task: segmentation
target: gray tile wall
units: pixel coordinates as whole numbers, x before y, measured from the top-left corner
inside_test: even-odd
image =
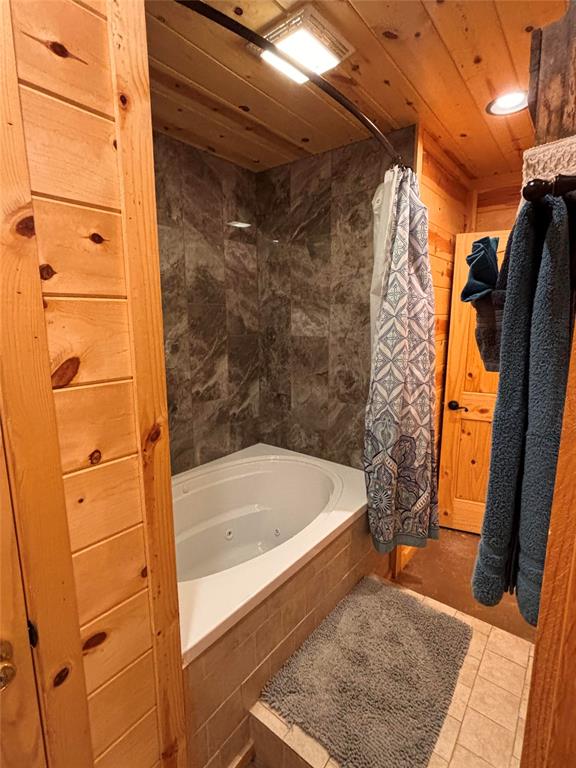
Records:
[[[154,134],[154,148],[170,429],[172,473],[180,472],[256,442],[258,438],[259,359],[259,322],[257,276],[255,175],[161,134]],[[233,220],[251,221],[255,225],[246,231],[232,228],[225,223]]]
[[[374,140],[367,140],[258,174],[256,183],[259,218],[258,243],[261,372],[260,379],[260,440],[360,468],[361,464],[364,414],[370,368],[369,317],[369,295],[373,260],[371,199],[391,161]],[[412,161],[416,132],[411,128],[392,133],[391,138],[408,163]]]
[[[157,133],[154,140],[172,462],[174,474],[260,440],[355,466],[361,466],[364,412],[370,364],[369,333],[369,294],[372,266],[372,196],[391,160],[373,140],[368,140],[261,173],[254,174]],[[390,135],[408,163],[413,159],[416,132],[411,127]],[[232,220],[255,222],[249,230],[234,230],[225,224]]]

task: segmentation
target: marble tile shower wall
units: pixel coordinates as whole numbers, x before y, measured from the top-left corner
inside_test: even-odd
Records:
[[[261,441],[359,467],[361,463],[364,411],[370,366],[369,329],[369,295],[372,267],[372,196],[391,160],[372,139],[255,174],[157,133],[154,142],[172,464],[175,473]],[[408,163],[413,160],[416,136],[413,127],[395,132],[389,136]],[[232,229],[225,224],[234,219],[256,224],[247,230]]]
[[[260,309],[260,440],[356,467],[361,467],[364,414],[370,368],[369,297],[373,260],[371,199],[391,160],[374,140],[367,140],[258,174],[256,183],[259,221],[258,238],[258,278]],[[389,136],[407,163],[413,160],[416,137],[414,127],[394,132]]]
[[[245,230],[231,228],[225,223],[234,220],[256,222],[255,174],[160,134],[154,134],[154,148],[170,431],[172,472],[177,473],[252,444],[258,440],[259,361],[259,336],[256,227]]]

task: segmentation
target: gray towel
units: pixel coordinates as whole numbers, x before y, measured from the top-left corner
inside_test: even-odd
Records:
[[[489,485],[481,539],[473,580],[473,591],[477,600],[487,605],[497,604],[505,591],[516,589],[520,611],[529,623],[537,624],[540,594],[561,429],[570,347],[570,281],[568,217],[563,199],[548,196],[540,203],[523,205],[510,242],[506,299],[504,306],[498,395],[494,415]]]

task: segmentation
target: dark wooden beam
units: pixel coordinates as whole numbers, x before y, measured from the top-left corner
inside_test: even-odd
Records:
[[[533,32],[531,55],[529,105],[536,132],[536,144],[542,144],[576,134],[576,2],[572,1],[566,14],[556,22]]]

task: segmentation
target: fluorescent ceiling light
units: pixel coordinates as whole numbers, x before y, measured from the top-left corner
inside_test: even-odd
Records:
[[[307,68],[318,74],[321,74],[338,65],[339,59],[316,37],[305,28],[301,27],[277,42],[277,47]]]
[[[342,37],[339,32],[333,27],[311,6],[307,6],[294,15],[286,19],[265,34],[265,37],[279,49],[293,60],[293,64],[270,51],[258,51],[264,60],[299,84],[304,83],[310,78],[298,69],[298,65],[317,74],[321,74],[335,67],[352,52],[352,48]]]
[[[527,91],[512,91],[498,97],[489,103],[486,108],[487,112],[494,115],[506,115],[518,112],[526,108],[528,104]]]
[[[237,228],[242,229],[250,228],[251,224],[246,222],[236,221],[231,221],[226,223],[228,224],[226,225]]]
[[[294,66],[287,61],[281,58],[271,51],[265,49],[261,54],[261,58],[279,71],[287,76],[299,84],[305,83],[309,78]]]

